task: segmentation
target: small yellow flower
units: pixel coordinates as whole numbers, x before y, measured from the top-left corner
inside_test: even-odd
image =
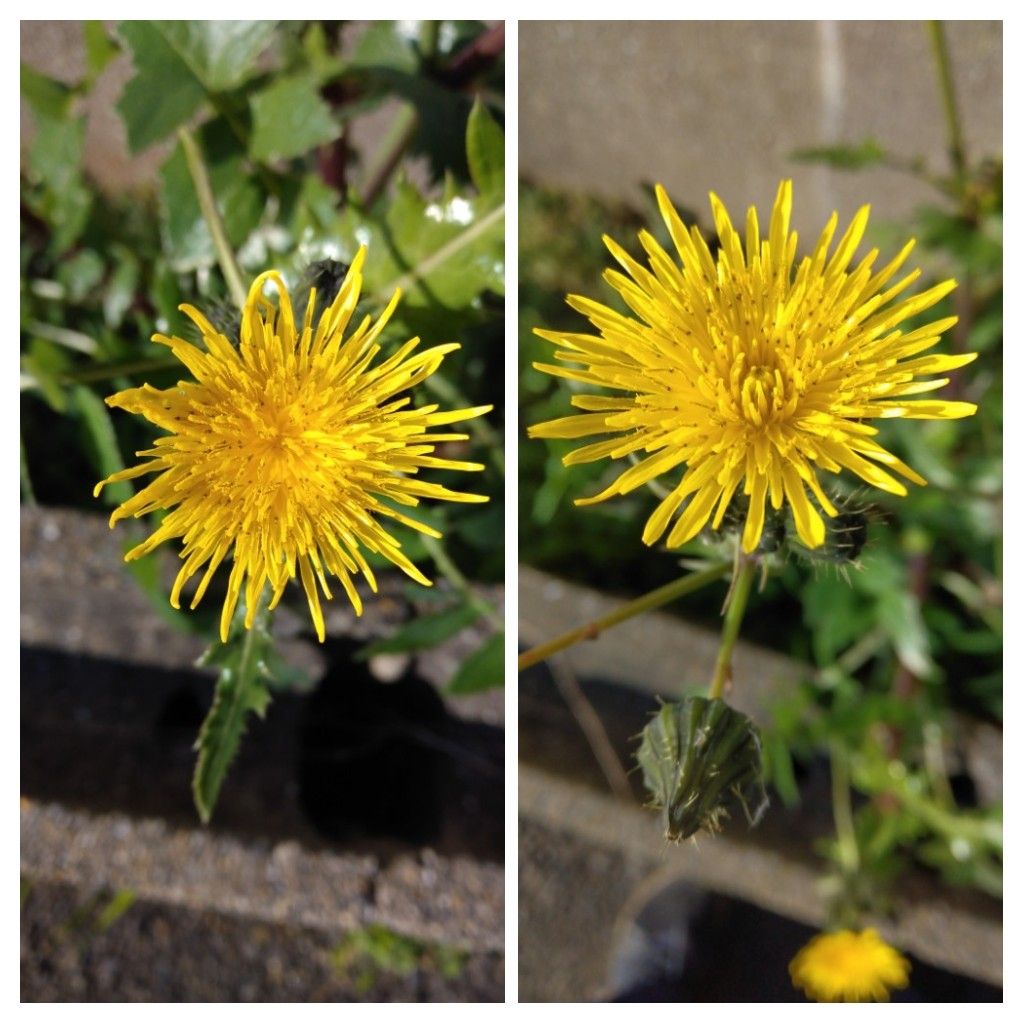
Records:
[[[876,487],[901,496],[908,490],[892,473],[921,485],[927,481],[873,439],[878,432],[867,420],[896,418],[947,419],[972,415],[977,406],[962,401],[906,400],[942,387],[949,379],[918,379],[962,367],[976,354],[924,355],[957,320],[952,316],[904,332],[899,325],[937,303],[956,286],[952,279],[892,304],[921,274],[917,269],[891,284],[912,249],[912,240],[882,269],[873,271],[879,250],[871,250],[854,268],[849,266],[866,229],[869,207],[862,207],[829,256],[839,217],[833,213],[814,249],[796,265],[797,236],[789,230],[792,182],[781,182],[766,238],[761,237],[755,208],[749,208],[742,239],[717,196],[709,197],[721,245],[714,259],[697,227],[687,229],[660,185],[656,197],[682,266],[645,230],[639,236],[650,267],[639,264],[609,237],[604,241],[626,274],[608,270],[604,276],[634,314],[628,317],[588,298],[570,295],[567,304],[587,317],[598,334],[535,331],[556,346],[557,365],[535,363],[538,370],[579,383],[611,389],[615,394],[573,394],[572,404],[584,412],[531,427],[531,437],[570,439],[610,434],[565,456],[565,465],[631,457],[637,461],[600,494],[576,502],[589,505],[633,490],[662,475],[686,468],[645,524],[643,541],[654,545],[679,514],[667,537],[668,547],[679,547],[708,525],[717,530],[738,487],[748,498],[742,548],[749,553],[757,547],[764,527],[766,499],[777,509],[789,504],[801,542],[814,549],[826,540],[820,510],[830,517],[838,514],[819,482],[818,473],[849,470]]]
[[[95,487],[156,472],[157,478],[114,511],[109,524],[160,510],[169,511],[153,534],[126,555],[126,561],[141,557],[165,541],[181,537],[183,565],[171,590],[170,603],[177,609],[183,585],[205,565],[205,572],[190,605],[195,609],[220,563],[230,554],[233,561],[219,628],[224,641],[244,584],[247,629],[253,625],[258,596],[268,582],[272,590],[271,609],[280,601],[288,581],[300,575],[319,640],[326,635],[318,590],[331,599],[327,573],[339,579],[357,613],[363,608],[352,577],[362,574],[375,592],[376,582],[363,550],[382,555],[418,582],[431,585],[379,521],[390,519],[437,538],[441,534],[395,508],[417,506],[421,498],[480,503],[488,498],[459,492],[419,479],[420,469],[482,470],[483,465],[433,456],[437,443],[465,440],[468,435],[429,433],[429,428],[466,420],[490,411],[490,406],[440,412],[437,405],[413,407],[408,392],[437,370],[445,356],[461,346],[447,343],[413,355],[420,339],[411,339],[378,363],[378,338],[400,300],[398,291],[375,324],[368,315],[346,339],[343,335],[360,297],[365,249],[360,249],[335,299],[314,325],[315,293],[310,294],[301,324],[296,323],[288,291],[279,273],[270,270],[253,281],[243,313],[237,348],[193,306],[180,307],[200,328],[206,351],[180,338],[154,335],[153,340],[168,347],[195,378],[163,391],[146,384],[108,397],[107,404],[141,415],[169,433],[138,454],[149,460],[110,476]],[[262,294],[267,280],[277,285],[277,305]]]
[[[883,941],[874,929],[867,929],[858,933],[848,930],[818,935],[799,951],[790,964],[790,973],[794,986],[803,990],[810,999],[823,1002],[888,1001],[890,990],[906,988],[911,965],[898,951]]]

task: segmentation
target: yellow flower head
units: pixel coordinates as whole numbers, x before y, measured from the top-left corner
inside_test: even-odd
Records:
[[[635,314],[628,317],[583,296],[568,296],[568,304],[590,320],[598,335],[537,330],[537,334],[555,344],[560,365],[535,364],[539,370],[577,382],[612,389],[613,395],[573,394],[572,404],[585,412],[531,427],[532,437],[565,438],[612,435],[568,454],[565,465],[630,456],[635,463],[599,494],[576,502],[585,505],[626,493],[682,465],[686,470],[647,521],[642,540],[653,545],[682,509],[666,540],[674,548],[695,537],[708,522],[717,530],[738,487],[749,498],[742,545],[747,553],[757,548],[764,526],[766,497],[776,510],[789,503],[801,541],[811,548],[822,545],[826,533],[818,507],[831,517],[837,513],[819,483],[818,470],[837,473],[844,467],[874,486],[901,496],[908,492],[892,472],[921,485],[926,481],[873,439],[878,432],[867,420],[892,418],[945,419],[972,415],[977,406],[960,401],[906,400],[942,387],[949,379],[918,379],[966,365],[975,355],[924,355],[957,320],[952,316],[903,333],[898,325],[938,302],[956,286],[953,280],[893,303],[920,275],[918,269],[890,284],[911,251],[912,241],[891,262],[875,272],[876,249],[850,267],[867,225],[869,206],[862,207],[829,256],[839,217],[833,213],[813,251],[794,266],[798,236],[789,230],[792,182],[780,183],[767,237],[761,237],[755,208],[748,209],[744,239],[735,231],[718,196],[709,197],[721,246],[715,259],[697,228],[686,228],[661,185],[656,189],[659,207],[682,263],[681,268],[646,230],[639,235],[650,267],[641,265],[608,237],[604,242],[626,273],[608,270],[604,277]]]
[[[360,249],[336,297],[314,325],[315,291],[310,294],[301,324],[296,322],[287,288],[277,271],[265,272],[253,282],[243,311],[237,348],[193,306],[180,307],[201,330],[206,351],[180,338],[155,335],[152,340],[167,346],[195,378],[163,391],[146,384],[108,397],[107,404],[140,414],[169,433],[138,454],[149,460],[112,475],[96,486],[157,472],[156,479],[113,512],[110,523],[160,510],[169,511],[153,535],[126,554],[126,561],[141,557],[168,539],[181,538],[183,564],[171,591],[170,602],[177,609],[182,586],[205,565],[205,572],[190,605],[195,609],[219,564],[230,552],[233,562],[219,628],[224,641],[244,584],[247,628],[252,627],[258,598],[267,582],[272,589],[271,609],[280,600],[288,581],[300,573],[319,640],[326,635],[318,590],[331,599],[327,573],[338,577],[357,613],[363,609],[352,577],[362,573],[373,591],[377,583],[362,550],[382,555],[423,585],[430,585],[380,522],[389,518],[436,538],[441,535],[392,506],[416,506],[422,497],[467,502],[488,500],[418,479],[420,469],[482,470],[481,464],[439,458],[432,454],[439,442],[465,440],[466,434],[427,433],[430,428],[469,419],[489,411],[490,406],[440,412],[436,404],[413,408],[408,392],[437,370],[446,354],[459,348],[457,344],[442,345],[414,354],[420,339],[410,340],[380,362],[378,338],[398,303],[398,291],[375,324],[368,315],[347,338],[343,335],[360,297],[365,249]],[[268,279],[277,286],[276,306],[262,292]]]
[[[890,990],[904,988],[908,985],[910,964],[899,952],[883,941],[873,928],[858,933],[846,930],[817,936],[799,951],[790,964],[790,973],[794,986],[802,989],[811,1000],[824,1002],[888,1001]]]

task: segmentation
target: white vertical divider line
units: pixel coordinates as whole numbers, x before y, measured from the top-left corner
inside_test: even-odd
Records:
[[[516,1004],[518,995],[518,675],[516,668],[518,624],[518,467],[517,451],[520,427],[518,397],[518,86],[518,21],[514,18],[506,18],[505,41],[505,341],[504,379],[506,411],[504,445],[506,470],[504,539],[505,543],[505,937],[505,1004]]]
[[[817,21],[819,72],[819,138],[814,142],[814,146],[833,146],[842,141],[842,126],[845,113],[845,99],[846,77],[841,35],[842,27],[840,22],[833,20]],[[816,180],[823,217],[837,206],[833,184],[835,172],[824,164],[816,167]]]

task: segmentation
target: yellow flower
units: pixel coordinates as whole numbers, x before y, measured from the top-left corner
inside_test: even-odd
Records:
[[[883,941],[873,928],[858,933],[846,930],[816,936],[797,953],[790,965],[790,974],[795,987],[803,989],[807,996],[816,1001],[839,1002],[888,1001],[890,989],[903,989],[908,985],[910,964],[898,951]]]
[[[423,585],[430,585],[379,520],[394,520],[435,538],[441,535],[392,506],[416,506],[422,497],[473,503],[488,500],[418,479],[420,469],[482,470],[481,464],[439,458],[432,454],[439,442],[466,440],[466,434],[428,434],[429,428],[474,418],[491,406],[440,412],[436,404],[413,408],[408,392],[437,370],[445,356],[461,346],[447,343],[413,355],[420,339],[413,339],[374,365],[380,349],[377,339],[398,304],[398,291],[375,324],[368,315],[346,339],[343,335],[360,297],[365,249],[360,249],[336,297],[314,326],[315,293],[310,294],[301,326],[296,323],[288,291],[279,273],[270,270],[253,281],[243,313],[237,348],[191,305],[180,307],[200,328],[206,351],[180,338],[155,335],[152,340],[167,346],[195,378],[164,391],[145,385],[109,396],[107,404],[141,415],[168,432],[149,450],[136,453],[149,460],[112,475],[95,487],[155,472],[159,476],[113,512],[110,522],[169,509],[155,533],[127,554],[126,561],[141,557],[165,541],[181,537],[183,564],[171,591],[170,602],[177,609],[182,586],[205,565],[205,572],[190,605],[195,609],[219,564],[230,553],[233,560],[219,630],[224,641],[244,584],[247,628],[252,627],[258,598],[267,582],[272,589],[271,609],[279,602],[288,581],[300,575],[319,640],[326,635],[318,590],[331,599],[327,573],[338,577],[358,615],[363,608],[352,577],[361,573],[375,592],[376,582],[363,550],[382,555]],[[276,285],[278,300],[275,306],[262,293],[268,279]]]
[[[911,240],[887,266],[872,272],[879,251],[871,250],[853,269],[849,265],[865,231],[870,207],[862,207],[829,256],[839,217],[833,213],[813,251],[794,267],[798,236],[789,231],[792,185],[781,182],[766,239],[761,236],[754,207],[747,212],[744,243],[717,196],[709,197],[721,245],[716,260],[696,227],[687,230],[661,186],[656,187],[659,207],[682,263],[681,268],[646,230],[639,235],[650,269],[637,262],[609,237],[604,243],[629,276],[610,270],[604,275],[635,315],[625,316],[588,298],[570,295],[567,303],[590,320],[598,335],[537,330],[537,334],[555,344],[560,365],[534,364],[538,370],[579,383],[612,389],[617,395],[573,394],[572,404],[585,412],[531,427],[530,436],[563,439],[612,434],[565,457],[565,465],[631,456],[635,463],[598,495],[576,501],[581,506],[624,494],[683,465],[686,470],[647,521],[643,542],[655,544],[682,508],[666,542],[674,548],[695,537],[709,522],[717,530],[738,487],[749,498],[742,543],[748,553],[757,547],[764,526],[766,498],[776,510],[789,503],[801,541],[813,549],[825,541],[824,523],[808,492],[829,517],[837,514],[817,478],[820,470],[838,474],[844,467],[883,491],[905,496],[906,488],[890,471],[921,485],[927,481],[872,439],[879,431],[866,420],[895,418],[946,419],[972,415],[977,406],[960,401],[906,400],[942,387],[949,379],[918,379],[964,366],[976,355],[924,355],[957,320],[952,316],[902,333],[898,325],[938,302],[956,286],[952,280],[892,304],[919,276],[917,269],[890,285],[912,248]]]

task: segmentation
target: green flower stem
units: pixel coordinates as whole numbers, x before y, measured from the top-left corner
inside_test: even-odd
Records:
[[[501,632],[504,628],[503,618],[492,604],[480,595],[451,559],[440,540],[422,534],[421,541],[440,572],[463,597],[469,605],[478,611],[480,615],[486,618],[496,631]]]
[[[218,260],[233,300],[240,310],[245,307],[246,293],[242,275],[233,250],[228,241],[223,222],[217,207],[209,177],[198,145],[189,129],[182,127],[177,131],[194,185],[201,210],[214,242]]]
[[[849,766],[846,751],[837,743],[831,743],[830,748],[831,788],[833,815],[836,831],[839,858],[844,874],[852,875],[859,869],[860,856],[854,824],[850,786]]]
[[[722,698],[727,683],[731,680],[732,654],[735,645],[757,567],[757,563],[754,559],[746,558],[740,555],[738,561],[731,594],[726,608],[721,641],[709,693],[711,699]]]
[[[603,631],[644,612],[658,608],[678,598],[693,592],[708,584],[726,576],[730,568],[729,563],[722,563],[699,572],[689,574],[621,606],[611,613],[523,653],[518,660],[518,670],[522,671],[583,640],[596,638]]]
[[[928,23],[929,34],[938,71],[944,111],[947,125],[949,152],[956,178],[958,194],[963,199],[967,183],[967,161],[953,78],[951,65],[944,27],[941,21],[933,20]]]

